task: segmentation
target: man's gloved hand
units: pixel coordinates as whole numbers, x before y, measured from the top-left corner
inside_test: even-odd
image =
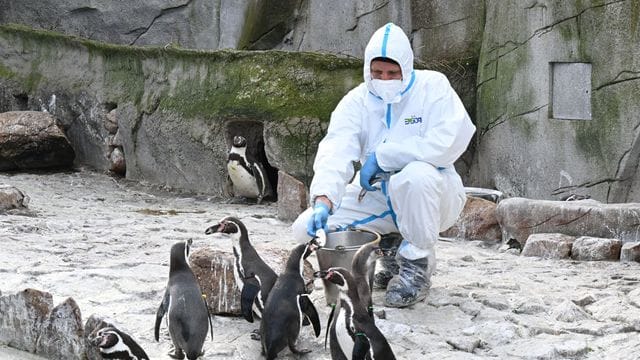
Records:
[[[383,170],[379,167],[376,156],[374,151],[366,160],[362,167],[360,171],[360,186],[368,191],[376,191],[377,189],[371,185],[371,181],[376,174],[383,172]]]
[[[324,229],[325,232],[329,232],[328,231],[327,221],[329,216],[330,210],[328,206],[324,203],[320,201],[317,201],[314,206],[312,214],[307,225],[307,232],[309,236],[316,237],[316,232],[320,229]]]

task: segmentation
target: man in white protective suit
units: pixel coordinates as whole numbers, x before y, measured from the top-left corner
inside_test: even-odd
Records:
[[[466,198],[462,181],[453,164],[465,151],[475,131],[474,127],[461,101],[443,74],[434,71],[413,69],[413,52],[408,38],[400,27],[390,23],[376,31],[366,47],[364,59],[364,82],[345,95],[332,114],[327,133],[319,145],[314,164],[314,175],[310,188],[311,207],[301,214],[292,225],[294,237],[304,243],[320,229],[330,231],[351,228],[361,228],[384,234],[399,232],[403,237],[394,259],[397,264],[393,278],[376,277],[376,286],[386,288],[385,305],[392,307],[405,307],[423,300],[430,285],[430,278],[435,266],[435,246],[439,233],[453,225],[463,208]],[[353,161],[360,161],[362,165],[358,175],[349,183],[354,174]]]

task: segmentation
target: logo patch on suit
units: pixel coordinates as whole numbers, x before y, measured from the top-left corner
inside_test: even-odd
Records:
[[[404,120],[404,124],[406,125],[410,125],[422,123],[422,117],[412,116],[409,118],[405,118]]]

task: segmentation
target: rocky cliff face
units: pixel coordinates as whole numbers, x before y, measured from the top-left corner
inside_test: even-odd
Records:
[[[496,188],[509,195],[553,200],[575,192],[605,202],[640,201],[640,191],[636,182],[640,152],[637,130],[640,57],[638,45],[640,4],[632,0],[595,1],[539,1],[523,5],[521,1],[469,0],[454,2],[444,0],[356,1],[321,0],[251,1],[157,0],[150,2],[103,2],[89,6],[76,1],[20,1],[0,0],[0,23],[16,22],[34,27],[116,44],[157,46],[137,59],[120,48],[112,54],[102,50],[97,58],[93,47],[67,46],[53,58],[45,55],[59,40],[40,46],[33,36],[20,46],[5,41],[0,64],[0,110],[34,110],[67,103],[57,110],[81,163],[101,164],[105,146],[103,141],[86,141],[88,133],[93,138],[108,138],[101,126],[103,117],[117,106],[120,116],[142,119],[121,126],[135,132],[139,146],[134,147],[132,139],[124,140],[125,155],[140,164],[126,171],[128,177],[160,179],[151,169],[166,161],[151,156],[167,149],[167,145],[153,147],[151,139],[161,139],[172,127],[162,129],[152,113],[165,106],[166,124],[184,121],[182,113],[172,111],[181,102],[163,98],[167,93],[188,97],[188,107],[211,110],[222,103],[205,101],[212,95],[210,75],[224,73],[207,68],[206,60],[184,60],[198,52],[180,52],[180,48],[217,49],[271,49],[326,52],[360,58],[371,32],[390,20],[401,25],[410,36],[417,60],[447,74],[478,126],[477,139],[457,165],[468,185]],[[285,160],[273,155],[275,146],[264,155],[277,166],[299,169],[309,165],[308,153],[312,153],[332,106],[308,116],[290,115],[257,131],[262,142],[290,133],[292,125],[313,122],[308,136],[316,139],[303,146],[294,139],[285,140],[289,149],[305,149],[303,158],[290,151]],[[265,116],[234,100],[225,109],[227,127],[244,128],[247,123],[261,126],[274,115]],[[198,137],[206,125],[196,122],[181,135]],[[359,65],[353,64],[348,78],[359,82]],[[112,96],[95,95],[101,91],[126,98],[131,108]],[[70,89],[50,91],[53,83],[67,83]],[[169,172],[173,179],[184,178],[183,169]],[[282,93],[262,93],[257,98],[281,97]],[[293,173],[307,181],[310,173],[298,170]],[[338,86],[340,94],[333,99],[334,104],[349,86]],[[87,78],[83,75],[104,69],[105,73]],[[238,74],[255,77],[256,68]],[[177,157],[190,159],[191,150]],[[192,82],[173,88],[185,78]],[[100,90],[105,81],[115,86]],[[310,84],[305,74],[300,84]],[[217,157],[226,144],[217,146]],[[263,70],[273,65],[266,59]]]
[[[639,24],[640,4],[636,1],[538,1],[524,8],[520,1],[491,1],[486,1],[487,17],[479,66],[477,120],[478,156],[473,168],[473,181],[489,187],[495,186],[509,196],[517,195],[541,199],[558,199],[571,193],[587,195],[604,202],[640,202],[640,191],[636,179],[640,159],[639,124],[640,103],[637,99],[640,92],[640,28]]]

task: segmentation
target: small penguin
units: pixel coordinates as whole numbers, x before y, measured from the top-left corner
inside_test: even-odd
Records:
[[[390,360],[395,359],[392,349],[384,336],[376,326],[372,318],[367,311],[358,294],[358,285],[349,271],[339,267],[333,267],[326,270],[319,271],[314,274],[315,277],[324,279],[336,285],[340,291],[340,306],[338,315],[334,317],[334,323],[330,326],[335,326],[335,335],[330,338],[330,348],[332,359],[381,359]]]
[[[359,297],[363,304],[365,304],[369,314],[373,319],[373,312],[371,290],[373,286],[373,277],[375,269],[376,260],[383,255],[379,246],[380,240],[378,239],[361,246],[355,254],[352,260],[351,273],[358,287],[357,289]]]
[[[106,359],[133,360],[149,360],[148,356],[142,348],[127,334],[113,326],[99,328],[87,337],[91,345],[98,346],[102,357]]]
[[[195,276],[189,266],[188,260],[190,247],[192,243],[191,238],[187,241],[175,243],[171,248],[170,259],[170,267],[168,284],[161,303],[157,311],[154,332],[155,340],[159,342],[159,331],[162,318],[167,314],[169,332],[174,348],[169,356],[176,359],[184,359],[185,353],[188,360],[193,360],[202,355],[202,348],[211,322],[207,306]],[[210,334],[213,338],[213,328]]]
[[[292,251],[286,263],[284,272],[278,278],[267,299],[263,313],[260,331],[263,355],[269,360],[275,359],[280,351],[288,346],[294,354],[303,354],[311,351],[307,349],[296,349],[295,344],[306,318],[311,322],[316,337],[320,336],[320,321],[316,310],[306,291],[303,275],[304,261],[311,253],[320,247],[314,239],[309,242],[296,246]]]
[[[234,196],[238,197],[255,198],[259,205],[265,196],[273,195],[273,191],[270,184],[267,174],[263,165],[252,158],[247,153],[247,140],[242,136],[238,135],[233,137],[233,144],[228,154],[227,163],[227,171],[233,187]]]
[[[253,315],[254,311],[260,318],[269,294],[277,279],[277,274],[263,260],[249,241],[248,232],[245,225],[238,218],[232,217],[225,217],[217,224],[207,228],[205,234],[221,233],[230,235],[232,241],[233,253],[235,258],[234,271],[234,277],[237,285],[241,292],[241,311],[244,318],[250,322],[254,321]]]

